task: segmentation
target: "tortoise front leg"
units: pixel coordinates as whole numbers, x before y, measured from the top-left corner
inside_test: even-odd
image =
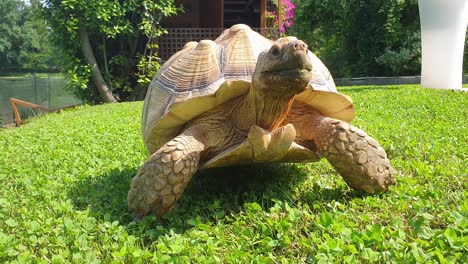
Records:
[[[160,217],[170,211],[182,194],[187,184],[193,175],[197,170],[201,152],[205,149],[206,143],[203,136],[199,136],[196,129],[189,129],[184,132],[167,143],[157,151],[151,155],[138,171],[137,175],[131,180],[130,190],[128,194],[128,204],[129,210],[133,211],[137,217],[142,217],[153,212],[156,216]]]
[[[294,107],[285,122],[290,122],[295,126],[298,133],[298,137],[303,140],[313,140],[319,154],[327,159],[330,163],[340,174],[348,185],[354,189],[363,190],[369,193],[376,193],[386,191],[390,185],[395,185],[396,181],[393,175],[393,170],[387,157],[385,150],[378,144],[376,140],[369,136],[363,131],[343,121],[331,118],[325,117],[306,106]]]

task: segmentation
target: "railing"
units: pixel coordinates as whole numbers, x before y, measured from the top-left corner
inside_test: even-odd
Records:
[[[171,28],[166,30],[169,32],[158,38],[157,42],[159,47],[158,50],[159,57],[164,61],[168,60],[171,56],[181,49],[187,42],[194,41],[199,41],[205,39],[215,40],[226,28]],[[273,28],[253,28],[251,29],[270,39],[278,39],[281,35],[279,29]]]
[[[81,101],[74,96],[72,92],[65,88],[66,81],[62,74],[54,74],[40,73],[31,75],[19,72],[6,73],[0,71],[0,124],[5,125],[14,123],[15,117],[10,104],[9,98],[14,98],[50,109],[56,109],[81,103]],[[32,109],[35,111],[29,111],[31,108],[18,105],[20,114],[23,120],[30,114],[37,111],[44,112],[37,109]]]
[[[17,105],[21,105],[21,106],[39,110],[44,111],[48,113],[50,112],[50,110],[46,108],[39,105],[16,99],[12,98],[9,99],[15,118],[15,122],[17,126],[19,126],[23,123],[18,109]]]
[[[20,112],[18,109],[18,105],[29,108],[33,109],[37,109],[44,112],[48,113],[55,112],[65,109],[75,107],[81,104],[77,104],[65,107],[54,109],[49,109],[39,105],[28,102],[13,98],[10,98],[9,100],[14,114],[16,126],[20,126],[23,122],[21,117]]]

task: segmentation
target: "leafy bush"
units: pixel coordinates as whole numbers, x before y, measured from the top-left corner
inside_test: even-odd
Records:
[[[30,69],[36,71],[46,71],[51,68],[56,67],[57,63],[60,59],[60,54],[51,44],[45,22],[39,15],[41,3],[37,0],[33,0],[27,2],[19,0],[2,0],[0,3],[0,17],[3,17],[0,21],[0,69],[3,73],[12,69]]]
[[[466,108],[467,93],[423,89],[413,86],[390,87],[347,87],[340,90],[353,97],[357,114],[354,124],[376,138],[386,150],[397,173],[398,185],[381,195],[368,195],[349,189],[326,161],[309,164],[294,164],[224,168],[197,173],[173,211],[161,221],[149,216],[139,223],[132,222],[132,216],[127,210],[126,200],[130,180],[147,156],[140,134],[141,102],[89,106],[40,117],[19,128],[0,130],[0,222],[0,263],[12,261],[21,263],[62,262],[87,263],[95,262],[140,263],[229,263],[233,262],[276,263],[420,263],[468,263],[468,186],[467,111],[460,111]]]
[[[294,24],[294,13],[295,5],[290,1],[292,0],[284,0],[282,3],[282,21],[281,25],[278,25],[279,13],[276,11],[267,12],[267,27],[273,28],[277,28],[279,27],[281,33],[283,33]],[[275,6],[276,6],[276,10],[278,10],[278,0],[271,0],[273,1],[269,1]]]
[[[147,87],[147,79],[152,79],[155,70],[160,66],[154,44],[155,38],[165,33],[159,23],[164,18],[175,14],[179,10],[175,6],[174,0],[161,0],[157,1],[149,0],[122,1],[104,0],[99,1],[91,0],[73,0],[67,1],[45,0],[43,4],[43,16],[51,30],[51,38],[54,42],[63,52],[64,67],[68,80],[68,87],[81,99],[87,102],[95,102],[106,101],[97,91],[96,82],[92,81],[92,73],[89,58],[93,57],[96,61],[95,69],[99,70],[105,82],[112,92],[114,99],[118,101],[128,101],[143,98]],[[90,51],[85,52],[83,47],[89,38]]]
[[[303,1],[296,1],[296,11],[295,24],[288,32],[306,41],[314,52],[318,54],[336,77],[381,76],[416,75],[420,74],[420,29],[417,0],[402,1],[386,0],[363,1],[357,0],[307,0]]]
[[[404,46],[394,49],[387,47],[382,55],[378,56],[375,60],[378,64],[383,65],[389,69],[387,75],[405,76],[406,75],[420,75],[419,71],[421,63],[421,47],[420,32],[415,32],[417,33],[410,34],[406,39]]]
[[[463,61],[464,59],[463,66],[463,71],[464,75],[467,75],[468,73],[468,36],[468,30],[467,28],[467,33],[464,34],[466,34],[465,37],[464,54]]]

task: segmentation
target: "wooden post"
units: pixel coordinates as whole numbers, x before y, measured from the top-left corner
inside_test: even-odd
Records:
[[[38,96],[37,85],[36,74],[35,70],[34,70],[32,78],[33,82],[34,91],[35,97],[35,102],[37,105],[38,101]]]
[[[283,2],[282,0],[278,0],[278,28],[281,29],[281,25],[283,24],[283,14],[284,10],[283,6]]]
[[[261,16],[260,27],[263,28],[261,29],[266,28],[266,20],[267,4],[267,0],[262,0],[260,6],[260,12]]]
[[[224,0],[222,0],[220,6],[220,22],[221,28],[224,28],[225,27],[224,22]]]
[[[16,103],[11,97],[10,99],[10,103],[12,107],[13,113],[14,113],[16,126],[20,126],[22,122],[21,119],[18,109],[16,105]]]
[[[49,71],[48,76],[48,108],[51,109],[51,74]]]
[[[34,109],[38,109],[47,112],[51,112],[49,109],[36,104],[31,103],[24,101],[12,98],[9,99],[15,117],[16,125],[19,126],[22,124],[21,115],[20,117],[19,111],[17,107],[17,104],[21,105],[25,107],[33,108]]]
[[[12,108],[15,118],[16,125],[19,126],[23,123],[21,119],[21,118],[17,105],[20,105],[24,107],[28,107],[34,109],[38,109],[47,113],[55,112],[59,111],[63,109],[72,108],[80,105],[81,104],[77,104],[59,108],[53,109],[46,108],[36,104],[31,103],[17,99],[13,98],[10,98],[9,100],[12,107]]]

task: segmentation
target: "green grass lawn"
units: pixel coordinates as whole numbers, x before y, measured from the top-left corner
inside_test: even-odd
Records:
[[[417,86],[394,86],[390,87],[342,87],[340,91],[354,98],[357,117],[353,123],[377,139],[386,150],[397,173],[398,185],[381,195],[367,195],[350,189],[326,161],[304,165],[270,165],[217,169],[196,174],[173,211],[161,220],[149,217],[138,223],[132,222],[132,216],[127,210],[126,199],[130,180],[147,156],[140,134],[140,115],[142,103],[124,103],[80,108],[38,118],[19,128],[0,131],[0,262],[71,263],[113,262],[120,263],[220,263],[367,263],[371,262],[416,263],[468,263],[468,93],[421,89]]]

